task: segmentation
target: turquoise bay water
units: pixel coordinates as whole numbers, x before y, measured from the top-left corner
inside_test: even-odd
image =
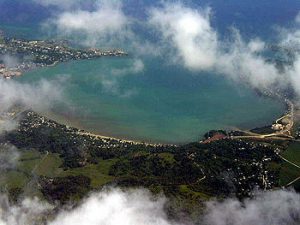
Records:
[[[182,143],[199,140],[204,133],[212,129],[229,129],[234,127],[247,128],[264,125],[271,122],[283,112],[284,105],[274,100],[260,97],[248,88],[234,84],[220,76],[209,74],[193,74],[179,67],[166,65],[157,59],[144,59],[145,68],[143,72],[133,74],[128,71],[126,75],[117,75],[113,71],[125,69],[131,67],[135,60],[129,57],[121,58],[103,58],[95,60],[64,63],[55,67],[43,68],[32,71],[19,78],[19,81],[33,83],[41,79],[52,79],[62,76],[67,76],[64,86],[66,98],[72,107],[62,107],[54,112],[51,116],[58,120],[99,134],[144,141],[168,143]],[[103,80],[113,82],[113,90],[103,84]]]
[[[209,74],[193,74],[179,67],[167,65],[164,60],[144,58],[145,70],[137,75],[129,71],[123,71],[123,75],[116,75],[112,70],[129,68],[133,63],[135,59],[129,58],[104,58],[88,61],[80,61],[61,64],[55,67],[38,69],[30,72],[18,79],[20,82],[34,83],[41,79],[52,79],[63,76],[68,77],[64,84],[65,98],[68,103],[49,114],[54,119],[101,134],[130,139],[155,142],[180,143],[199,140],[202,135],[210,129],[251,128],[270,123],[284,111],[284,105],[274,100],[257,96],[251,89],[231,82],[220,76]],[[227,0],[205,0],[201,1],[187,0],[186,3],[192,7],[202,7],[211,6],[213,12],[212,23],[221,36],[226,38],[232,26],[240,30],[243,37],[253,38],[258,37],[269,40],[277,36],[273,26],[288,27],[298,13],[300,8],[299,0],[286,1],[282,0]],[[35,38],[50,38],[48,33],[40,29],[40,24],[49,18],[53,11],[37,5],[32,6],[32,1],[11,0],[0,0],[0,27],[9,35],[30,39]],[[147,8],[161,1],[151,0],[140,1],[132,0],[127,0],[125,6],[125,12],[144,21],[147,14]],[[151,34],[142,30],[137,30],[142,38],[150,38]]]

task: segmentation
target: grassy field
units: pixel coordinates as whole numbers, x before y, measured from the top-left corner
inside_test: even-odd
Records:
[[[283,152],[282,156],[289,160],[290,161],[300,166],[300,143],[296,142],[298,143],[292,143],[287,149],[287,150]]]
[[[284,186],[295,179],[300,176],[300,169],[286,162],[285,161],[282,165],[280,175],[280,185],[283,186]]]
[[[14,170],[10,170],[1,175],[0,186],[0,187],[2,190],[6,190],[14,188],[23,188],[30,179],[30,178],[20,171]]]
[[[49,154],[39,152],[35,150],[27,150],[23,151],[18,163],[16,169],[8,171],[4,174],[0,180],[0,187],[4,188],[9,188],[22,187],[30,181],[32,177],[36,176],[59,177],[83,175],[89,177],[91,180],[91,184],[93,188],[98,188],[114,180],[116,178],[109,175],[109,169],[118,159],[106,160],[98,159],[98,164],[88,164],[87,166],[79,168],[65,170],[61,169],[62,161],[58,154],[49,153]],[[280,184],[283,186],[300,176],[300,169],[286,162],[281,165]],[[282,156],[300,166],[300,143],[294,143],[289,146],[287,150],[283,152]],[[168,153],[161,153],[160,156],[170,162],[174,161],[173,155]]]
[[[293,165],[287,162],[282,163],[282,167],[280,175],[280,184],[283,186],[287,184],[297,178],[300,177],[300,169]],[[292,162],[300,166],[300,143],[293,143],[288,146],[288,147],[282,154],[283,157]],[[297,182],[293,185],[295,186],[299,186],[300,184],[299,182]]]
[[[98,163],[97,165],[93,164],[88,164],[87,166],[80,168],[71,169],[66,171],[64,171],[59,175],[62,176],[67,176],[74,175],[72,176],[83,175],[89,177],[91,180],[91,186],[94,188],[98,188],[111,181],[114,180],[114,177],[108,175],[110,167],[117,161],[116,159],[110,160],[105,160],[99,159]]]
[[[0,189],[8,190],[18,188],[23,189],[26,193],[30,192],[33,195],[41,195],[39,187],[40,186],[38,177],[43,176],[50,178],[58,177],[77,176],[82,175],[91,178],[91,189],[98,189],[111,182],[122,178],[117,175],[113,176],[109,175],[110,168],[119,160],[119,158],[104,160],[101,158],[97,158],[97,164],[88,163],[86,166],[72,169],[66,169],[62,168],[63,162],[58,154],[50,153],[42,153],[36,150],[22,150],[21,155],[17,164],[16,168],[6,171],[0,178]],[[268,166],[275,170],[280,169],[280,185],[285,186],[292,181],[300,176],[300,169],[287,162],[283,162],[282,164],[272,163]],[[300,164],[300,143],[296,143],[289,146],[287,150],[281,155],[291,161],[297,164]],[[197,200],[198,199],[206,199],[210,198],[206,194],[193,191],[186,185],[180,185],[178,188],[178,193],[183,196],[187,196],[191,199]],[[175,161],[173,153],[159,153],[158,156],[171,164]],[[144,152],[137,152],[133,155],[136,157],[143,154],[148,155]],[[295,183],[295,187],[300,187],[300,181]],[[158,192],[162,190],[160,187],[156,187]]]
[[[58,168],[61,166],[62,162],[58,154],[43,154],[39,152],[34,150],[29,150],[31,151],[27,151],[23,152],[21,158],[19,159],[19,163],[17,168],[20,170],[30,174],[47,176],[48,177],[52,177],[56,176],[62,172],[62,168]]]
[[[83,175],[89,177],[91,180],[91,184],[92,188],[98,188],[111,181],[114,180],[114,177],[108,175],[110,167],[117,161],[115,160],[105,160],[99,159],[97,165],[93,164],[88,164],[87,166],[79,168],[65,170],[61,169],[62,161],[58,154],[49,153],[41,153],[35,150],[30,150],[22,152],[16,168],[5,172],[5,174],[2,174],[0,181],[0,188],[4,189],[19,188],[23,188],[29,185],[35,185],[37,180],[33,180],[38,176],[55,177],[59,177]]]

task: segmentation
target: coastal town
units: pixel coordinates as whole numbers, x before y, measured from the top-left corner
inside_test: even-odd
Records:
[[[235,187],[233,192],[239,197],[250,196],[252,188],[259,187],[268,190],[278,186],[278,171],[268,167],[272,163],[279,163],[281,160],[278,154],[280,150],[277,146],[252,141],[227,139],[206,143],[193,143],[179,146],[171,145],[154,145],[149,144],[93,135],[81,130],[58,123],[29,110],[11,114],[11,118],[20,122],[17,129],[6,133],[2,138],[6,141],[21,149],[35,149],[47,157],[57,153],[62,163],[61,167],[66,171],[79,170],[99,163],[99,158],[105,161],[113,160],[117,162],[111,168],[109,173],[119,185],[124,185],[128,182],[135,183],[137,178],[142,186],[147,185],[157,180],[164,180],[166,187],[188,185],[196,191],[204,190],[211,195],[229,194],[232,190],[224,180],[229,179]],[[183,168],[191,166],[188,172]],[[207,190],[207,186],[215,188]],[[213,187],[218,184],[223,185]]]
[[[105,50],[101,50],[96,48],[84,49],[76,49],[68,46],[68,44],[64,41],[58,41],[30,40],[25,40],[13,38],[6,37],[0,34],[0,76],[9,79],[13,77],[23,75],[21,74],[27,71],[39,67],[52,66],[58,63],[65,62],[73,60],[79,60],[96,59],[96,58],[112,56],[114,57],[119,56],[126,56],[127,54],[123,50],[119,49]],[[15,63],[11,63],[12,60]]]
[[[285,162],[288,166],[299,167],[283,156],[284,146],[272,141],[292,141],[297,142],[300,135],[300,129],[295,133],[295,115],[298,110],[289,96],[279,90],[275,92],[267,92],[262,94],[284,102],[286,106],[286,113],[272,123],[271,125],[250,130],[216,131],[209,131],[201,141],[183,145],[157,144],[115,138],[95,134],[59,123],[28,109],[15,107],[12,111],[1,115],[1,120],[5,121],[10,120],[14,122],[17,128],[3,134],[0,141],[11,144],[19,149],[32,149],[43,155],[41,163],[45,159],[57,156],[60,163],[59,167],[67,173],[76,170],[83,172],[80,176],[67,176],[63,178],[41,176],[37,182],[39,187],[46,198],[55,199],[52,194],[55,182],[59,183],[69,179],[73,180],[85,178],[85,183],[96,182],[91,174],[84,172],[86,168],[107,163],[114,162],[106,172],[109,177],[109,181],[103,181],[103,185],[115,184],[123,186],[136,184],[150,189],[152,184],[159,181],[167,194],[170,187],[182,194],[180,188],[187,187],[193,196],[203,192],[209,196],[220,196],[233,194],[242,199],[251,196],[254,188],[269,190],[280,187],[287,187],[295,183],[300,177],[297,176],[294,180],[283,183],[280,177],[281,172],[280,167]],[[24,40],[0,36],[0,76],[6,79],[20,76],[25,72],[35,68],[53,66],[59,63],[75,60],[86,60],[109,56],[115,57],[128,55],[123,50],[78,49],[71,48],[65,41],[50,41]]]

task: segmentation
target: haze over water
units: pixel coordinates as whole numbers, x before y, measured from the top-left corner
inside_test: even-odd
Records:
[[[117,58],[104,58],[87,61],[79,61],[61,64],[55,67],[43,68],[24,74],[18,81],[34,83],[41,79],[51,79],[64,76],[66,80],[64,85],[66,98],[71,105],[57,109],[51,116],[58,120],[96,133],[115,137],[154,142],[173,143],[182,143],[199,140],[204,133],[212,129],[251,128],[268,124],[284,112],[284,104],[275,100],[258,96],[253,90],[245,85],[234,83],[220,75],[205,73],[193,73],[179,66],[173,65],[162,58],[144,56],[137,58],[134,52],[126,49],[131,54],[127,57]],[[271,26],[268,21],[280,14],[282,1],[272,4],[272,11],[269,16],[262,15],[258,9],[251,9],[251,1],[246,1],[234,7],[235,1],[229,1],[227,6],[224,2],[217,1],[211,5],[216,9],[214,22],[222,34],[227,32],[225,27],[232,25],[233,21],[237,21],[242,33],[254,36],[253,31],[257,31],[259,35],[269,39],[266,28]],[[282,19],[279,23],[283,23],[293,17],[288,12],[292,9],[292,5],[283,12]],[[232,15],[223,14],[219,9],[226,7],[235,9]],[[144,69],[137,69],[141,60],[144,65]],[[257,10],[257,15],[252,14],[247,11],[248,7],[253,14]],[[245,20],[249,16],[253,16],[252,20]]]

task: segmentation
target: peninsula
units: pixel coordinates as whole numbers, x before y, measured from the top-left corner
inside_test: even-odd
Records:
[[[105,56],[124,56],[128,55],[124,51],[119,49],[105,50],[101,50],[96,48],[84,49],[76,49],[71,47],[64,41],[55,41],[33,40],[26,40],[11,38],[3,36],[0,36],[0,75],[7,79],[9,79],[15,76],[20,76],[24,72],[34,68],[39,67],[52,66],[58,63],[65,62],[73,60],[79,60],[92,59],[99,58]],[[15,61],[12,63],[8,61]]]
[[[296,190],[300,192],[300,159],[299,155],[300,141],[300,131],[299,124],[296,119],[297,109],[289,95],[280,92],[268,94],[284,101],[287,107],[287,112],[269,126],[248,131],[235,130],[230,132],[221,130],[208,132],[203,139],[189,144],[175,145],[150,144],[136,141],[123,140],[94,134],[58,123],[27,108],[20,106],[13,109],[0,117],[17,124],[16,129],[3,132],[0,136],[0,147],[4,149],[14,145],[20,155],[17,165],[3,170],[0,182],[0,192],[8,192],[10,202],[16,202],[25,194],[31,196],[39,196],[50,203],[55,204],[58,209],[74,204],[91,192],[100,190],[106,187],[116,186],[121,188],[144,187],[155,193],[163,193],[170,199],[166,207],[170,218],[178,219],[176,215],[183,215],[193,221],[203,212],[205,201],[213,198],[222,199],[232,195],[240,199],[244,199],[252,196],[255,189],[265,190],[271,190],[293,186]],[[60,62],[96,58],[104,56],[122,56],[127,54],[120,50],[102,51],[98,49],[78,50],[67,47],[65,43],[48,41],[31,41],[3,38],[0,44],[0,54],[18,58],[20,61],[13,67],[2,66],[0,73],[5,78],[17,77],[8,73],[21,73],[26,70],[37,67],[50,66]]]

